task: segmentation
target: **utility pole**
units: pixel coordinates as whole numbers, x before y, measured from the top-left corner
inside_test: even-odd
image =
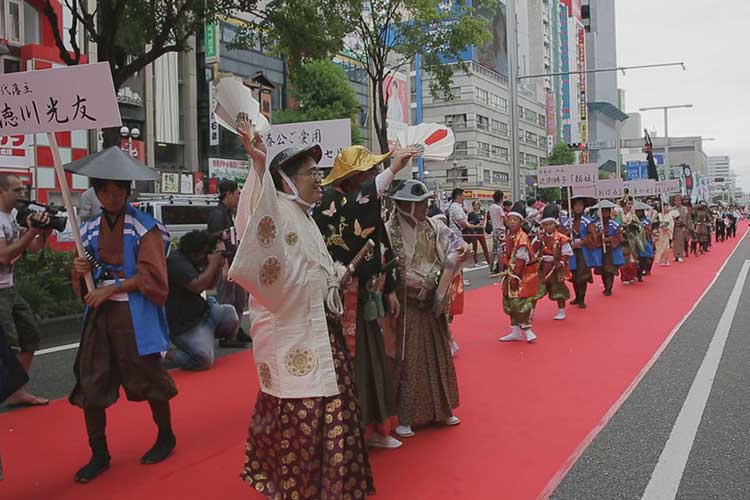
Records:
[[[514,200],[521,200],[524,196],[524,191],[521,184],[520,165],[520,143],[519,139],[520,129],[519,116],[518,75],[518,40],[517,27],[516,0],[507,0],[507,7],[508,66],[508,80],[510,99],[510,106],[511,138],[510,145],[511,165],[512,195]]]

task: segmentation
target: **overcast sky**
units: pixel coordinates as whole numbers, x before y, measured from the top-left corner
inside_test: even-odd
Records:
[[[732,168],[739,174],[738,185],[750,193],[750,58],[748,54],[750,31],[750,0],[721,0],[717,2],[690,0],[616,0],[618,65],[622,66],[685,61],[688,71],[677,68],[634,70],[618,76],[618,86],[626,91],[624,112],[634,112],[641,107],[693,104],[693,109],[677,109],[669,112],[669,135],[714,137],[715,141],[704,142],[704,149],[708,155],[730,155]],[[642,112],[643,126],[664,136],[663,111]]]

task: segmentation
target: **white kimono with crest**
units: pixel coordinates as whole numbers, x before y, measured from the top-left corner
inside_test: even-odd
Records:
[[[315,222],[297,203],[282,196],[275,190],[270,173],[266,170],[262,178],[253,167],[243,188],[238,208],[236,225],[240,242],[228,276],[250,292],[249,307],[254,357],[261,389],[264,393],[281,398],[331,397],[339,394],[324,304],[328,289],[329,277],[335,276],[332,260]]]

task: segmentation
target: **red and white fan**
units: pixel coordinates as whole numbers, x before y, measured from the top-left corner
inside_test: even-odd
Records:
[[[260,105],[254,98],[251,90],[235,77],[224,77],[214,83],[214,96],[215,106],[213,111],[218,123],[228,130],[236,134],[236,125],[243,116],[247,115],[260,135],[264,135],[270,131],[271,126],[266,117],[260,113]]]
[[[417,125],[408,127],[399,133],[397,137],[399,144],[403,147],[417,147],[420,151],[419,156],[425,159],[438,160],[446,160],[452,155],[455,142],[455,138],[452,130],[444,125],[433,123],[422,123]]]

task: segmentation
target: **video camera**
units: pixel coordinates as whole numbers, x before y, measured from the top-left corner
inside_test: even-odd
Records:
[[[208,246],[210,253],[214,253],[217,247],[220,242],[224,243],[226,241],[225,234],[226,230],[218,233],[213,233],[209,234]],[[222,255],[231,261],[234,257],[236,253],[235,249],[230,250],[226,249],[220,252]]]
[[[48,222],[44,223],[33,218],[31,220],[31,226],[37,228],[46,229],[50,228],[62,233],[66,229],[67,217],[58,214],[65,211],[65,207],[56,207],[52,205],[46,205],[30,200],[18,200],[17,216],[16,219],[20,226],[27,227],[27,217],[38,212],[42,212],[48,214]],[[36,210],[31,207],[37,207],[42,210]]]

